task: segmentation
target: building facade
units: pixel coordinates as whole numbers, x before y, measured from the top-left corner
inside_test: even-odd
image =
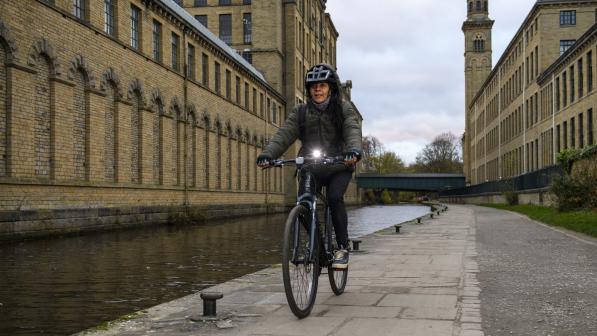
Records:
[[[491,64],[491,45],[480,40],[490,41],[491,28],[487,1],[467,1],[469,17],[463,26],[465,41],[466,112],[465,116],[464,165],[467,184],[475,184],[512,177],[531,172],[554,164],[556,156],[561,150],[594,144],[595,122],[593,106],[597,104],[597,97],[594,93],[595,45],[589,45],[595,33],[595,24],[597,17],[597,1],[579,0],[538,0],[493,69],[489,73],[486,64]]]
[[[261,212],[284,208],[288,186],[280,169],[260,171],[254,163],[263,146],[281,124],[289,106],[284,91],[274,78],[287,76],[284,71],[271,75],[272,81],[171,0],[26,0],[0,2],[0,237],[86,230],[150,222],[167,222],[180,208],[199,206],[208,217]]]

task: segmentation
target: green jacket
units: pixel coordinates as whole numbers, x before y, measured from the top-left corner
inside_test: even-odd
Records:
[[[299,153],[300,156],[306,156],[311,154],[313,150],[318,149],[326,156],[337,156],[348,150],[355,150],[362,154],[362,132],[358,117],[351,103],[342,101],[343,125],[341,133],[334,124],[330,115],[326,112],[321,112],[312,107],[307,108],[305,119],[305,132]],[[280,157],[299,137],[299,111],[302,105],[298,105],[292,111],[282,126],[273,137],[264,150],[262,154],[267,155],[275,159]]]

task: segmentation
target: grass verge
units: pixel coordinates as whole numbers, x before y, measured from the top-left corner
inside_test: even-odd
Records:
[[[560,212],[556,209],[548,207],[533,205],[512,205],[514,206],[499,204],[481,204],[484,206],[499,209],[517,212],[525,215],[532,219],[536,220],[549,225],[561,227],[574,231],[589,235],[597,238],[597,211],[583,210],[585,211],[578,211]]]

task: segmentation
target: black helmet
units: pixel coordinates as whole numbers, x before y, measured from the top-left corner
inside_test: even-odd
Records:
[[[307,72],[305,76],[305,87],[308,91],[309,86],[314,83],[319,82],[328,82],[333,88],[338,89],[340,84],[339,78],[336,72],[331,65],[326,64],[318,64],[310,68]]]

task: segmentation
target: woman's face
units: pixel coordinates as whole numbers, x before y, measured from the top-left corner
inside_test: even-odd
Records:
[[[328,83],[326,82],[318,82],[320,83],[315,83],[310,85],[309,90],[311,97],[311,98],[315,103],[320,104],[324,102],[330,95],[330,87]]]

